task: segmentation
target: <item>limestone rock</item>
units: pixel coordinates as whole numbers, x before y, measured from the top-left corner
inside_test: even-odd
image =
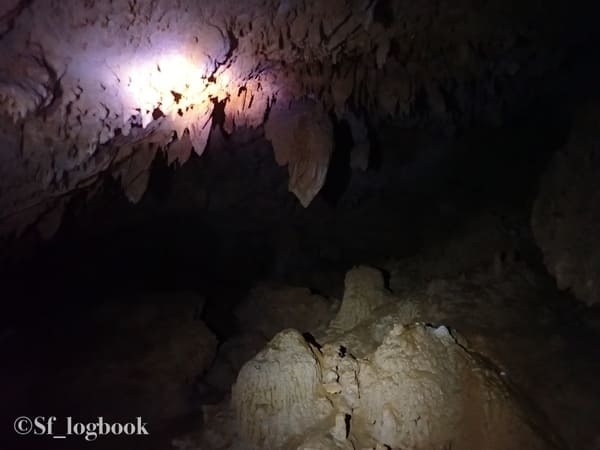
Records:
[[[268,341],[262,334],[256,333],[246,333],[240,335],[234,336],[223,343],[219,346],[217,357],[204,379],[211,387],[215,387],[223,391],[229,391],[243,365],[260,351]]]
[[[198,309],[202,308],[203,299],[190,292],[175,292],[166,294],[146,295],[103,304],[93,311],[86,326],[105,339],[100,342],[90,342],[86,356],[80,362],[74,358],[71,367],[65,369],[64,380],[70,384],[61,392],[69,392],[77,402],[99,404],[106,413],[132,414],[143,409],[146,420],[170,419],[191,411],[194,380],[209,368],[215,356],[217,345],[217,339],[204,323],[196,318]],[[121,404],[119,411],[111,411],[115,404]],[[128,405],[126,412],[122,405]]]
[[[364,266],[360,266],[351,270],[346,274],[344,295],[341,307],[335,319],[332,321],[331,328],[336,330],[345,331],[352,329],[362,321],[371,318],[372,311],[384,305],[388,299],[389,293],[386,289],[384,279],[382,273],[376,269]]]
[[[289,190],[297,196],[303,206],[307,207],[320,190],[325,181],[333,148],[333,130],[330,120],[324,110],[316,102],[306,101],[302,102],[294,102],[291,106],[276,104],[272,110],[265,126],[265,136],[272,142],[277,163],[282,166],[287,164],[290,178],[289,183]]]
[[[315,352],[297,331],[289,329],[281,332],[254,358],[243,367],[232,390],[232,405],[237,419],[237,429],[242,439],[252,445],[264,449],[272,449],[281,448],[291,438],[299,436],[325,418],[331,411],[331,405],[320,395],[321,371]]]
[[[344,300],[337,317],[323,335],[308,343],[298,330],[288,329],[280,332],[255,356],[243,366],[232,389],[231,409],[234,415],[225,429],[214,430],[208,427],[200,441],[206,442],[206,436],[220,436],[221,448],[302,449],[412,448],[417,449],[434,449],[457,448],[469,450],[565,449],[561,439],[554,434],[543,416],[515,390],[505,370],[474,350],[466,339],[449,327],[427,325],[415,320],[455,320],[452,311],[460,301],[461,312],[473,305],[464,302],[465,290],[454,291],[450,282],[438,282],[435,288],[426,289],[418,300],[395,298],[386,290],[382,272],[362,265],[347,272]],[[475,326],[490,326],[473,310]],[[482,301],[495,303],[489,295]]]
[[[357,427],[367,429],[370,436],[379,443],[394,448],[443,448],[450,445],[466,449],[499,449],[546,448],[547,443],[522,418],[522,412],[498,373],[460,346],[445,327],[433,328],[418,324],[410,327],[396,326],[370,358],[360,362],[359,381],[361,388],[360,404],[356,409],[353,421]]]
[[[352,357],[351,349],[327,344],[320,351],[307,344],[299,333],[293,330],[286,330],[277,335],[259,354],[244,366],[233,389],[232,402],[240,445],[250,448],[278,449],[392,448],[447,448],[451,446],[467,450],[562,449],[561,441],[549,433],[542,435],[543,419],[521,401],[496,368],[479,355],[470,351],[445,326],[433,327],[418,323],[410,326],[394,325],[378,349],[363,358]],[[335,383],[339,388],[328,389]]]
[[[203,153],[215,124],[228,134],[245,127],[260,127],[268,119],[267,134],[273,143],[278,161],[289,166],[289,189],[307,207],[324,184],[332,149],[332,128],[328,115],[332,111],[339,117],[351,110],[375,123],[382,118],[394,117],[413,122],[436,123],[496,120],[508,108],[518,109],[536,95],[533,89],[526,89],[562,63],[562,53],[588,31],[570,28],[570,14],[587,15],[584,10],[557,3],[507,9],[500,0],[493,0],[475,11],[467,1],[449,7],[430,0],[420,4],[355,0],[324,2],[309,0],[299,2],[258,0],[249,3],[230,0],[177,0],[174,8],[172,0],[55,1],[37,2],[5,0],[0,7],[0,139],[3,144],[0,184],[0,232],[7,233],[24,229],[46,214],[57,198],[70,199],[76,192],[99,184],[103,173],[117,173],[130,200],[138,201],[147,187],[149,159],[158,151],[167,151],[169,161],[185,162],[192,147],[198,155]],[[359,140],[352,157],[353,167],[365,168],[370,144]],[[139,150],[145,155],[130,165],[125,162]],[[121,146],[137,149],[118,160]],[[548,40],[561,44],[558,49],[547,45]],[[416,105],[425,96],[424,108]],[[155,151],[143,151],[151,143]]]
[[[600,135],[600,106],[595,104],[580,112],[573,129],[567,146],[556,154],[543,177],[532,215],[531,222],[536,241],[542,250],[546,267],[555,278],[560,289],[570,289],[578,299],[590,305],[600,303],[600,236],[598,232],[600,225]]]

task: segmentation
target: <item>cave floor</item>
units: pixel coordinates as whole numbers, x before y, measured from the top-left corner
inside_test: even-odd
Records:
[[[162,362],[147,347],[172,339],[179,331],[177,313],[169,320],[170,308],[193,312],[201,296],[161,293],[139,293],[127,301],[113,298],[78,307],[71,305],[3,331],[1,345],[3,362],[2,383],[5,389],[2,413],[4,425],[9,424],[19,415],[72,416],[81,420],[98,416],[123,420],[138,416],[148,418],[152,433],[149,438],[102,438],[85,444],[86,448],[167,449],[174,438],[201,428],[201,404],[219,400],[205,391],[200,395],[193,379],[182,380],[183,390],[159,391],[172,385],[165,379],[170,373],[161,366],[178,364],[178,358],[167,352]],[[425,260],[405,259],[382,263],[390,275],[389,284],[399,301],[426,304],[433,324],[443,318],[443,324],[459,331],[474,349],[485,355],[501,368],[523,393],[537,405],[572,449],[597,450],[600,446],[600,353],[600,315],[585,309],[555,289],[552,280],[520,261],[499,268],[490,263],[456,276],[431,278],[423,275],[433,272]],[[17,437],[9,430],[3,433],[8,439],[1,448],[31,448],[32,440],[37,438],[36,448],[80,448],[82,437],[59,442],[43,437]],[[222,319],[227,322],[232,307],[244,293],[244,288],[230,288],[212,292],[220,297]],[[153,313],[157,306],[162,318],[158,323]]]

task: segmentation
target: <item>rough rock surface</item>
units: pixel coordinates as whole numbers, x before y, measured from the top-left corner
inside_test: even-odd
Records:
[[[433,122],[453,126],[480,118],[496,122],[504,112],[527,101],[532,89],[524,88],[559,66],[565,48],[585,34],[585,27],[573,28],[571,8],[560,2],[550,4],[492,1],[477,9],[465,0],[447,6],[433,0],[412,4],[396,0],[287,1],[271,0],[236,1],[148,0],[81,1],[77,0],[24,0],[3,2],[0,11],[0,177],[0,228],[3,233],[24,230],[29,224],[39,224],[41,234],[48,237],[60,223],[62,211],[75,192],[91,192],[105,174],[119,179],[129,199],[137,202],[147,187],[149,166],[157,151],[167,151],[169,162],[183,164],[192,150],[201,155],[215,126],[227,134],[241,128],[262,126],[274,105],[282,109],[308,101],[318,113],[305,124],[283,134],[307,133],[292,140],[311,146],[286,158],[291,173],[290,188],[306,206],[322,185],[330,149],[329,112],[341,119],[354,112],[356,120],[350,120],[357,146],[352,165],[365,168],[365,122],[394,117],[410,122]],[[277,154],[288,152],[275,143]]]
[[[538,449],[563,448],[559,440],[538,431],[544,421],[519,401],[498,369],[467,349],[443,326],[437,328],[420,324],[407,326],[395,325],[380,345],[371,355],[356,359],[349,349],[331,344],[318,349],[305,341],[299,333],[293,330],[283,331],[272,340],[265,349],[243,367],[232,393],[232,406],[235,416],[222,432],[230,436],[222,440],[235,443],[232,448],[288,449],[335,448],[421,448],[443,449],[450,446],[465,449]]]
[[[323,333],[339,306],[339,302],[329,300],[319,295],[312,293],[310,289],[276,284],[264,284],[254,287],[234,311],[235,320],[238,333],[226,339],[219,347],[216,359],[203,380],[209,389],[216,388],[222,393],[229,391],[243,365],[252,358],[279,332],[288,328],[294,328],[303,333],[317,334]]]
[[[258,353],[266,344],[267,340],[262,334],[256,333],[244,333],[232,337],[220,345],[218,351],[216,358],[203,380],[209,388],[215,388],[222,392],[228,391],[236,380],[237,375],[244,364]]]
[[[232,405],[236,415],[237,430],[244,440],[260,448],[280,448],[293,437],[300,435],[318,423],[332,411],[332,405],[321,395],[321,373],[316,350],[307,343],[299,332],[290,329],[281,332],[254,358],[243,367],[232,390]]]
[[[271,109],[269,118],[265,125],[265,136],[272,142],[277,163],[282,166],[288,165],[289,175],[289,190],[297,196],[303,206],[307,207],[323,186],[326,178],[329,162],[333,148],[333,128],[330,121],[322,107],[314,102],[293,103],[292,107],[276,105]]]
[[[281,331],[259,354],[244,365],[233,388],[231,405],[223,404],[213,410],[221,419],[218,423],[208,420],[203,433],[192,441],[178,441],[178,448],[345,449],[421,448],[426,449],[554,449],[565,448],[560,439],[556,437],[542,415],[516,392],[506,372],[478,353],[462,336],[444,326],[431,326],[415,321],[422,317],[456,319],[447,311],[434,307],[431,302],[406,299],[404,304],[385,290],[381,273],[369,267],[359,267],[350,271],[346,279],[346,292],[340,314],[354,304],[365,314],[364,318],[349,329],[331,330],[320,343],[307,341],[295,330]],[[379,308],[362,308],[371,299],[380,301]],[[428,288],[428,296],[435,296],[436,288]],[[356,339],[345,339],[353,334]]]
[[[434,328],[417,325],[411,327],[395,326],[370,358],[368,363],[361,364],[357,380],[360,387],[360,400],[355,415],[358,428],[366,429],[375,441],[393,448],[446,448],[450,446],[458,448],[499,449],[546,448],[542,436],[536,436],[536,430],[530,428],[518,406],[498,372],[464,349],[445,327]]]
[[[535,203],[531,221],[535,239],[543,252],[545,265],[555,278],[560,289],[569,289],[580,300],[590,305],[600,303],[600,236],[598,232],[600,225],[600,125],[600,106],[596,103],[580,112],[574,125],[569,142],[562,151],[557,152],[541,181],[538,198]]]
[[[390,293],[385,289],[384,279],[382,274],[379,270],[368,267],[360,266],[349,271],[346,275],[344,285],[344,295],[340,310],[331,324],[331,328],[337,331],[347,331],[352,329],[362,321],[371,317],[372,311],[384,305]]]
[[[258,333],[269,340],[284,328],[293,328],[303,332],[315,333],[324,329],[333,316],[336,304],[312,292],[307,288],[263,284],[253,289],[248,296],[235,310],[235,314],[239,322],[240,328],[246,332]]]

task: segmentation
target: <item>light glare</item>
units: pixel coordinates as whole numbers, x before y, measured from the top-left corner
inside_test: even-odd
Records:
[[[221,73],[220,80],[209,82],[204,68],[193,64],[190,60],[180,54],[170,54],[156,58],[145,64],[139,65],[130,70],[130,88],[134,103],[141,111],[143,116],[146,116],[157,108],[165,115],[175,118],[179,111],[185,111],[187,107],[207,102],[212,98],[225,98],[229,76]],[[152,119],[144,118],[144,126]]]

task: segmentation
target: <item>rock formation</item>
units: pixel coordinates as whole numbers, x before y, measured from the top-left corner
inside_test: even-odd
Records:
[[[299,332],[290,329],[281,332],[254,358],[243,367],[232,390],[232,405],[235,412],[237,430],[244,441],[259,448],[280,448],[292,438],[302,434],[328,416],[331,411],[331,404],[321,395],[321,373],[319,363],[312,347],[307,343]]]
[[[289,329],[280,333],[254,358],[242,368],[232,394],[232,407],[235,412],[234,426],[237,432],[232,439],[239,447],[268,449],[299,448],[386,448],[539,449],[562,448],[559,440],[540,434],[535,414],[522,403],[498,370],[479,356],[462,346],[447,328],[417,324],[408,326],[395,325],[376,350],[365,357],[356,359],[347,348],[328,344],[319,350],[304,341],[299,333]]]
[[[361,322],[370,318],[373,311],[378,308],[384,305],[389,294],[385,288],[383,275],[377,270],[373,268],[360,266],[351,270],[346,274],[344,286],[345,286],[343,302],[337,315],[331,325],[332,329],[343,331],[349,331]]]
[[[242,367],[232,391],[231,403],[208,409],[222,419],[218,423],[206,417],[205,429],[196,442],[178,441],[178,447],[188,449],[209,448],[219,442],[218,448],[295,449],[439,449],[458,448],[467,450],[546,449],[565,449],[560,439],[556,437],[543,417],[518,394],[505,372],[471,348],[462,336],[446,327],[414,322],[415,315],[401,318],[402,307],[384,290],[381,274],[373,268],[359,267],[348,272],[344,300],[334,324],[356,306],[364,318],[346,330],[331,330],[321,343],[306,341],[299,332],[292,329],[282,330],[253,358]],[[371,343],[356,347],[344,338],[351,333],[363,336],[362,343]],[[380,306],[365,309],[363,305],[371,296]],[[381,302],[382,294],[390,302]]]
[[[307,207],[322,187],[325,181],[330,158],[333,150],[333,130],[330,121],[322,107],[314,102],[304,102],[300,104],[293,103],[292,107],[275,105],[270,112],[269,119],[265,125],[265,136],[272,142],[277,163],[281,165],[288,165],[290,179],[289,188],[298,198],[303,206]]]
[[[395,0],[343,0],[330,2],[273,0],[237,1],[148,0],[80,1],[11,0],[0,5],[0,210],[1,233],[21,232],[34,223],[44,237],[52,234],[60,224],[62,213],[75,192],[91,194],[105,175],[119,180],[130,201],[138,201],[146,189],[150,164],[158,151],[167,152],[170,163],[184,164],[193,150],[202,155],[213,130],[229,133],[266,124],[279,163],[289,165],[290,189],[306,207],[323,185],[333,147],[330,114],[349,123],[355,143],[351,166],[363,170],[368,164],[368,127],[388,117],[413,123],[434,123],[450,128],[476,120],[500,121],[505,110],[524,104],[533,92],[522,87],[557,68],[565,48],[585,35],[585,27],[573,27],[570,8],[554,4],[490,2],[478,9],[465,0],[447,6],[428,0],[417,5]]]
[[[581,111],[574,124],[568,144],[562,151],[557,152],[542,179],[532,215],[532,228],[537,242],[542,250],[546,267],[555,278],[559,289],[569,290],[580,300],[590,305],[600,303],[600,238],[598,231],[600,224],[600,179],[598,175],[600,168],[600,108],[596,103]]]

